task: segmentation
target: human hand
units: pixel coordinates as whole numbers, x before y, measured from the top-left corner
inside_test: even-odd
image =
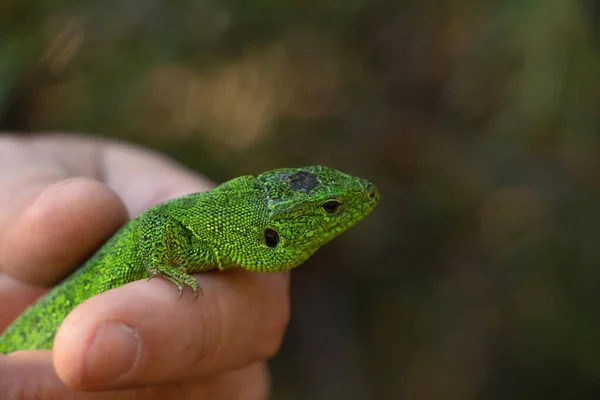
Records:
[[[86,399],[173,398],[263,399],[268,397],[269,380],[265,362],[279,347],[289,316],[288,273],[262,274],[235,269],[230,271],[195,274],[204,294],[194,301],[190,291],[179,301],[179,293],[170,282],[160,279],[138,281],[103,293],[86,301],[71,312],[58,331],[52,351],[21,351],[0,357],[0,398]],[[42,287],[56,283],[84,261],[131,216],[172,197],[209,189],[210,184],[193,173],[152,152],[122,144],[69,135],[21,136],[0,136],[0,324],[1,331],[36,298],[46,291]]]

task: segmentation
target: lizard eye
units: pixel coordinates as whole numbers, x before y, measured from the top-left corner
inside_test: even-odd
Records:
[[[325,211],[329,214],[333,214],[337,212],[342,203],[336,200],[328,200],[322,206]]]
[[[274,248],[278,245],[280,240],[278,232],[270,228],[266,228],[264,232],[265,243],[268,247],[273,248]]]

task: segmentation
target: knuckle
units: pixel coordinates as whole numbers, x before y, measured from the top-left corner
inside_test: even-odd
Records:
[[[255,355],[258,360],[263,360],[268,359],[276,355],[280,348],[289,320],[289,307],[283,307],[277,315],[268,319],[268,321],[262,326],[258,336],[260,339],[257,346]]]
[[[271,390],[271,378],[266,363],[260,362],[249,367],[248,372],[249,377],[248,381],[252,383],[252,384],[244,386],[240,399],[249,400],[266,400],[270,398]]]

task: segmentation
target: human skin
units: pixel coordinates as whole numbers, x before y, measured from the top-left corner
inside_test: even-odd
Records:
[[[196,299],[189,291],[178,301],[179,293],[165,280],[136,281],[93,297],[73,310],[58,331],[52,351],[23,351],[0,356],[0,398],[86,399],[175,398],[268,399],[269,381],[265,361],[278,350],[289,316],[289,273],[261,274],[236,269],[224,272],[194,274],[205,294]],[[49,287],[76,268],[125,222],[145,209],[174,197],[211,188],[211,183],[158,154],[132,146],[73,135],[0,136],[0,305],[0,331]]]

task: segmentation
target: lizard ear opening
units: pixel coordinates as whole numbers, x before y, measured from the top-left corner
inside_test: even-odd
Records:
[[[270,228],[266,228],[264,232],[265,242],[266,245],[271,248],[275,248],[279,243],[280,240],[278,232]]]

